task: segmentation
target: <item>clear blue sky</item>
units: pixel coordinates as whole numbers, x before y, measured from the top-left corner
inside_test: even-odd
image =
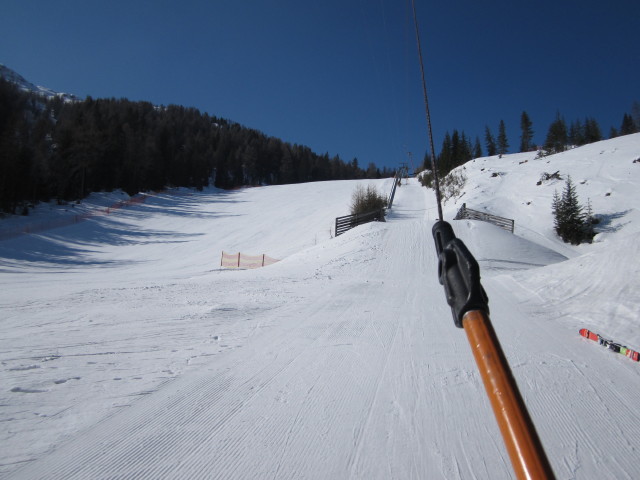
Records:
[[[36,84],[80,96],[113,97],[195,107],[204,112],[226,118],[271,135],[349,160],[357,157],[362,167],[370,162],[393,167],[407,160],[406,151],[421,159],[427,148],[426,124],[409,0],[214,0],[192,1],[0,0],[0,62]],[[484,143],[485,124],[497,135],[499,121],[504,118],[512,151],[518,151],[520,114],[525,109],[533,121],[536,142],[542,142],[557,111],[569,122],[589,116],[597,119],[606,137],[611,126],[619,127],[623,116],[640,97],[640,0],[590,1],[455,0],[440,2],[416,0],[424,54],[436,146],[438,152],[445,132],[455,128]]]

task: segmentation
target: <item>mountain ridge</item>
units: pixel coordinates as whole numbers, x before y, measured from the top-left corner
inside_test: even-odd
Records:
[[[77,96],[68,93],[58,92],[46,87],[37,85],[27,80],[19,73],[3,64],[0,64],[0,77],[18,86],[23,92],[29,92],[48,98],[61,98],[65,101],[71,102],[80,100]]]

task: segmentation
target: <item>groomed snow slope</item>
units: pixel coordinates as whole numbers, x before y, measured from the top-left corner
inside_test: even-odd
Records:
[[[344,214],[355,182],[333,182],[186,195],[162,194],[109,216],[44,233],[0,242],[0,362],[1,458],[3,478],[368,478],[493,479],[514,477],[463,331],[455,328],[438,279],[431,227],[435,212],[432,192],[413,182],[400,188],[387,222],[365,225],[334,239],[328,239],[333,217]],[[573,248],[555,243],[541,218],[547,210],[521,224],[534,233],[517,237],[481,222],[457,221],[452,225],[480,262],[494,324],[558,478],[595,479],[636,477],[640,462],[639,365],[577,336],[581,311],[592,312],[587,326],[597,331],[623,323],[617,339],[639,348],[637,327],[626,307],[638,312],[637,227],[632,192],[627,214],[618,217],[598,244]],[[229,271],[217,268],[220,250],[267,254],[284,260],[261,270]],[[469,176],[465,198],[470,208],[486,208],[496,191]],[[524,187],[503,174],[501,181],[504,208],[520,200]],[[639,137],[632,136],[604,146],[637,147]],[[626,262],[609,244],[631,250]],[[599,288],[587,290],[592,275],[598,276]],[[510,216],[518,221],[524,205]],[[388,192],[388,180],[376,184]],[[447,219],[457,206],[449,204]]]

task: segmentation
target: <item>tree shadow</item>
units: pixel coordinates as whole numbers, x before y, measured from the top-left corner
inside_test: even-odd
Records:
[[[104,247],[118,246],[184,243],[206,234],[206,231],[190,233],[185,233],[174,230],[151,229],[138,226],[151,215],[176,216],[210,220],[219,218],[243,216],[243,214],[209,211],[202,210],[223,203],[245,203],[241,198],[242,191],[217,191],[213,192],[176,193],[168,192],[146,196],[146,202],[134,203],[110,209],[110,213],[106,215],[106,210],[97,210],[77,223],[71,223],[34,234],[23,234],[0,242],[0,272],[14,272],[24,270],[27,265],[41,269],[68,268],[79,266],[97,266],[110,267],[140,263],[134,260],[104,260]]]
[[[247,201],[240,198],[242,194],[242,190],[235,191],[198,192],[178,193],[171,192],[149,195],[145,203],[135,205],[133,209],[139,209],[146,212],[157,211],[167,215],[186,216],[205,219],[208,218],[216,218],[232,216],[241,216],[241,214],[231,214],[212,211],[212,212],[202,210],[210,205],[221,204],[235,204],[246,203]],[[132,209],[129,206],[127,210]]]
[[[185,243],[205,233],[192,233],[188,234],[172,231],[142,229],[120,220],[113,216],[91,217],[80,223],[51,230],[40,234],[24,235],[20,237],[0,242],[0,272],[15,271],[22,270],[27,264],[40,268],[67,268],[77,266],[94,266],[111,267],[141,263],[133,260],[106,260],[99,258],[105,246],[143,245],[165,243]]]
[[[100,260],[94,257],[96,250],[74,246],[67,242],[60,242],[49,236],[37,235],[31,235],[4,242],[0,246],[0,272],[9,272],[18,273],[22,271],[26,271],[31,267],[43,269],[61,269],[80,266],[90,266],[113,267],[134,262],[128,262],[109,260]]]
[[[607,214],[598,214],[594,216],[600,221],[594,227],[595,233],[611,233],[616,232],[623,228],[626,225],[630,223],[630,221],[618,223],[614,224],[615,221],[620,219],[626,216],[626,215],[632,211],[630,209],[624,211],[615,213]]]

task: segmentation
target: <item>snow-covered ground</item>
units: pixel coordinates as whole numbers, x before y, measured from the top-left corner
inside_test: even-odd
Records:
[[[399,189],[386,223],[372,223],[331,239],[334,217],[346,214],[356,182],[346,181],[222,191],[173,191],[150,195],[145,201],[60,228],[0,241],[0,478],[222,478],[513,479],[511,467],[463,331],[455,328],[439,281],[431,228],[436,213],[434,194],[413,180]],[[481,221],[454,221],[454,228],[480,262],[495,327],[558,479],[636,478],[640,457],[640,365],[578,336],[582,326],[640,349],[639,237],[640,153],[640,134],[602,142],[538,160],[533,153],[474,160],[463,168],[467,181],[463,196],[445,205],[445,217],[450,220],[461,204],[516,219],[515,236]],[[584,204],[588,198],[603,220],[595,244],[572,247],[559,242],[553,234],[550,204],[554,189],[562,190],[563,182],[536,184],[542,172],[572,175]],[[40,207],[31,217],[2,219],[0,229],[105,207],[119,200],[119,194],[97,194],[75,208]],[[274,256],[282,261],[258,270],[224,270],[219,267],[221,251]],[[372,182],[387,194],[391,180]]]

